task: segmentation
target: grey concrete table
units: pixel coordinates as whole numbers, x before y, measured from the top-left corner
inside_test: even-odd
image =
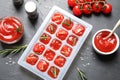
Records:
[[[93,36],[96,31],[100,29],[107,28],[112,29],[112,28],[120,17],[120,0],[106,0],[113,5],[113,10],[111,15],[106,16],[102,14],[97,15],[93,14],[90,16],[82,16],[81,19],[93,25],[93,29],[85,42],[83,46],[80,50],[78,54],[74,60],[68,71],[63,80],[80,80],[80,79],[77,72],[76,67],[78,67],[85,72],[88,79],[89,80],[120,80],[120,47],[118,50],[115,54],[108,56],[103,56],[97,55],[94,51],[92,47],[92,42],[91,44],[92,38]],[[53,5],[56,5],[71,13],[73,13],[72,12],[68,6],[67,4],[67,0],[40,0],[40,2],[39,3],[35,1],[36,2],[38,7],[39,17],[37,21],[30,21],[28,18],[26,13],[24,9],[24,3],[29,0],[25,0],[23,5],[19,8],[17,8],[13,5],[12,0],[0,0],[0,18],[6,16],[15,16],[19,18],[22,22],[24,24],[25,32],[23,38],[17,43],[13,45],[8,45],[1,43],[0,44],[0,49],[4,49],[9,48],[13,46],[24,44],[28,44],[34,35],[46,16]],[[15,55],[10,55],[6,57],[2,57],[4,56],[0,55],[0,80],[42,80],[41,78],[37,76],[23,68],[18,65],[17,62],[20,57],[22,53],[19,53]],[[120,38],[120,27],[116,32]]]

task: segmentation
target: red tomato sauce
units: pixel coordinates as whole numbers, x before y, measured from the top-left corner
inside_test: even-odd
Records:
[[[21,38],[23,34],[23,28],[22,24],[17,18],[13,17],[5,17],[7,18],[2,18],[4,19],[0,20],[0,40],[4,42],[12,42],[10,43],[15,42]]]
[[[95,36],[95,42],[94,40],[95,45],[97,48],[99,50],[103,52],[109,52],[115,49],[115,48],[117,44],[117,40],[115,36],[116,35],[111,35],[109,38],[105,39],[105,37],[109,35],[110,32],[106,31],[103,31],[99,33]]]

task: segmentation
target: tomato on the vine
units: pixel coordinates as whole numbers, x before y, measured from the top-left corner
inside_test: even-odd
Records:
[[[76,0],[68,0],[68,4],[71,8],[72,7],[76,6]]]
[[[93,12],[98,13],[100,13],[102,9],[102,4],[98,2],[95,2],[92,7],[93,11]]]
[[[73,9],[73,14],[76,16],[81,16],[83,12],[79,5],[76,5]]]
[[[108,3],[106,3],[103,7],[102,11],[104,14],[108,14],[111,13],[112,9],[112,5]]]
[[[92,8],[90,4],[84,4],[83,8],[83,12],[86,14],[91,14],[92,12]]]

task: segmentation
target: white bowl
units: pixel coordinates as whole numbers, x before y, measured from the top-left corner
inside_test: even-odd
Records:
[[[117,42],[116,46],[112,51],[108,52],[103,52],[98,49],[97,48],[95,45],[94,40],[96,35],[101,32],[104,31],[112,32],[110,31],[112,30],[106,29],[102,29],[98,31],[94,34],[94,35],[92,39],[92,43],[94,50],[98,53],[102,55],[109,55],[115,53],[115,52],[119,47],[119,38],[117,34],[115,33],[113,33],[115,36],[117,40]]]

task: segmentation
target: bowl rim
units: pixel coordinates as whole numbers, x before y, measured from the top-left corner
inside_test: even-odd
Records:
[[[115,36],[117,40],[117,43],[115,49],[109,52],[103,52],[97,49],[94,43],[94,39],[96,35],[100,32],[105,31],[111,32],[113,30],[107,29],[103,29],[99,30],[93,35],[92,42],[93,47],[97,53],[104,55],[108,55],[113,54],[119,47],[119,42],[120,44],[119,39],[119,38],[117,34],[115,32],[113,33]]]

